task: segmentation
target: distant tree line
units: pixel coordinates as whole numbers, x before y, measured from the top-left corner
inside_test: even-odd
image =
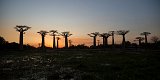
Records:
[[[134,41],[138,41],[139,42],[138,46],[136,43],[132,43],[128,41],[126,41],[125,36],[128,32],[129,34],[129,30],[119,30],[117,31],[109,31],[108,33],[104,33],[100,34],[99,32],[95,32],[88,34],[90,37],[93,37],[93,46],[92,44],[91,48],[127,48],[125,47],[132,48],[146,48],[155,49],[160,48],[160,41],[158,37],[157,36],[153,36],[152,35],[151,40],[153,43],[148,43],[148,35],[152,33],[148,32],[143,32],[139,34],[143,36],[144,34],[144,37],[136,37]],[[114,39],[114,34],[121,35],[122,35],[122,42],[119,46],[119,44],[115,44]],[[96,38],[97,36],[102,37],[103,44],[101,45],[96,45],[96,40],[97,42]],[[111,35],[112,39],[112,44],[110,45],[108,45],[108,39]],[[144,40],[146,42],[141,42]]]
[[[0,36],[0,50],[19,50],[20,48],[19,47],[20,45],[18,43],[14,42],[10,42],[10,43],[4,39],[4,38]],[[23,49],[27,50],[34,49],[36,48],[28,44],[24,44],[26,45],[23,45]]]
[[[73,42],[70,40],[68,40],[68,37],[72,35],[74,35],[69,32],[69,31],[58,33],[58,31],[56,30],[44,31],[46,30],[42,30],[36,33],[39,33],[41,35],[42,39],[41,46],[39,47],[43,50],[45,50],[46,46],[45,45],[45,36],[49,33],[50,36],[53,36],[53,47],[51,48],[56,49],[60,48],[58,47],[59,43],[60,37],[57,36],[63,36],[65,40],[65,44],[64,48],[81,48],[79,49],[88,48],[124,48],[128,47],[133,48],[160,48],[160,41],[158,37],[156,36],[151,37],[151,39],[153,43],[148,43],[148,38],[149,34],[152,34],[149,32],[144,32],[140,33],[140,35],[144,35],[144,37],[141,36],[135,37],[135,42],[138,41],[139,44],[138,45],[135,43],[132,43],[128,41],[126,41],[125,35],[131,31],[127,30],[122,30],[114,31],[110,31],[107,33],[103,33],[95,32],[88,34],[87,35],[93,38],[93,45],[89,46],[91,47],[85,45],[85,44],[74,45],[70,44]],[[32,27],[17,25],[18,26],[14,27],[20,34],[19,39],[19,44],[14,42],[10,43],[7,42],[9,41],[7,41],[2,37],[0,37],[0,49],[18,49],[23,50],[24,48],[27,49],[31,49],[35,47],[28,45],[24,45],[23,42],[23,35],[26,31],[30,29]],[[115,34],[123,36],[122,37],[122,43],[120,44],[121,45],[115,44],[114,37]],[[97,42],[96,38],[99,37],[97,36],[102,37],[103,44],[99,44],[99,40],[98,42],[98,45],[96,44]],[[111,35],[112,39],[112,43],[110,46],[108,43],[108,39]],[[144,42],[141,41],[145,40],[144,41]],[[69,43],[69,47],[68,45]],[[57,38],[57,41],[56,40]],[[57,46],[56,44],[57,43]]]

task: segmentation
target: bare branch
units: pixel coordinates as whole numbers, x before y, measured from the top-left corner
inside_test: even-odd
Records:
[[[152,38],[151,36],[151,40],[155,43],[157,43],[159,39],[157,36],[153,36]]]
[[[94,32],[86,35],[89,35],[90,37],[94,37],[99,35],[99,32]]]
[[[22,32],[27,31],[27,30],[31,28],[32,27],[18,25],[15,27],[13,27],[17,30],[15,31]]]
[[[49,32],[42,30],[38,32],[36,33],[38,33],[45,36],[46,35],[48,34],[46,33],[50,33]]]
[[[67,36],[68,37],[72,35],[74,35],[69,33],[71,32],[67,31],[65,32],[61,32],[62,37],[63,36]]]
[[[142,37],[136,37],[135,39],[142,41],[145,39]]]
[[[120,35],[124,35],[130,32],[128,31],[130,30],[121,30],[117,31],[117,34]]]
[[[112,35],[108,33],[103,33],[98,35],[101,37],[105,37],[107,38]]]
[[[115,31],[110,31],[108,32],[112,37],[115,33]]]
[[[144,32],[139,35],[148,35],[152,33],[149,32]]]

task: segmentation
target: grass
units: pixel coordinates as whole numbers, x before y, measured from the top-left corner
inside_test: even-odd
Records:
[[[39,52],[26,51],[22,52],[14,51],[3,52],[1,53],[0,62],[1,62],[0,69],[0,78],[5,80],[8,79],[37,79],[58,80],[64,79],[65,80],[118,80],[160,80],[160,51],[148,50],[144,51],[130,50],[121,50],[117,49],[113,50],[107,49],[106,50],[102,49],[94,49],[86,50],[80,49],[78,50],[74,49],[72,50],[49,50],[43,53]],[[6,61],[10,61],[8,60],[13,60],[7,63]],[[1,55],[4,54],[6,55]]]

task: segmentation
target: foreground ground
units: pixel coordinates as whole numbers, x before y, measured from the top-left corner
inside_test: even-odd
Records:
[[[16,51],[2,51],[0,54],[0,80],[160,80],[160,51],[158,50],[121,50],[117,49],[111,50],[93,49],[87,50],[79,50],[73,49],[75,50],[47,50],[46,52],[30,51],[22,51],[24,52]]]

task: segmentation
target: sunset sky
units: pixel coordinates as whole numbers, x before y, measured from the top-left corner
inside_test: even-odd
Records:
[[[41,30],[47,30],[45,31],[54,30],[58,30],[58,32],[69,31],[74,35],[68,38],[72,40],[74,45],[81,44],[91,45],[92,43],[92,38],[87,35],[89,33],[94,32],[98,32],[102,33],[114,30],[114,31],[121,30],[130,30],[130,31],[126,36],[126,40],[133,42],[134,38],[138,36],[142,32],[147,31],[152,33],[149,37],[149,38],[152,36],[156,36],[160,37],[160,0],[0,0],[0,36],[4,37],[7,41],[12,42],[19,42],[19,33],[13,28],[17,25],[26,25],[32,27],[31,29],[27,31],[24,35],[24,44],[28,44],[36,46],[38,46],[38,43],[41,43],[41,37],[37,32]],[[45,37],[46,41],[46,46],[48,46],[52,47],[52,37],[48,35]],[[117,35],[115,37],[115,43],[120,44],[122,39],[121,36]],[[60,46],[63,47],[64,45],[64,40],[62,36],[60,36],[61,38],[60,42]],[[102,43],[101,37],[100,39],[98,36],[98,40]],[[111,43],[111,38],[109,38],[109,43]]]

